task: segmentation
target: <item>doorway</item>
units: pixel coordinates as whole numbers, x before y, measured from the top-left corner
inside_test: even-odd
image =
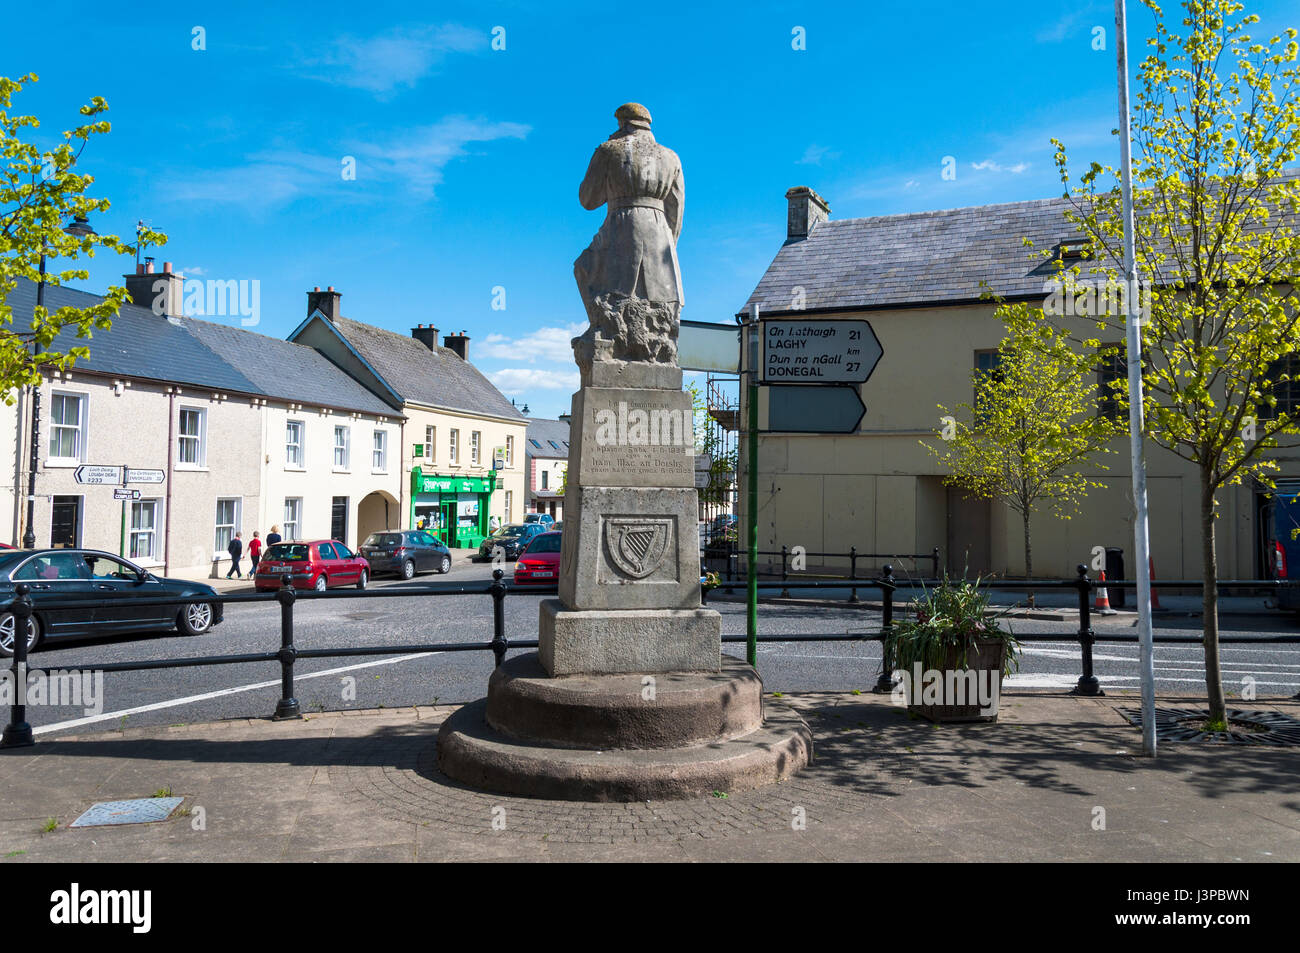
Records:
[[[947,571],[957,577],[987,575],[991,570],[991,501],[968,497],[957,488],[950,487],[947,491],[948,528],[947,535]]]
[[[348,513],[348,497],[333,497],[332,505],[331,538],[347,545]]]
[[[55,496],[53,500],[51,523],[51,548],[78,548],[80,540],[80,515],[82,498],[78,496]]]

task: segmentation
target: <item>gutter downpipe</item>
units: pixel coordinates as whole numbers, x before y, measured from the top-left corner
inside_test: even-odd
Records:
[[[174,405],[177,388],[173,386],[168,388],[169,402],[169,413],[167,447],[166,489],[165,500],[164,577],[170,574],[170,548],[171,536],[170,531],[172,511],[173,463],[173,447],[175,418]]]

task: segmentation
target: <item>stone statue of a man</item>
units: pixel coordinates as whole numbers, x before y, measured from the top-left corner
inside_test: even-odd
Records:
[[[606,218],[591,243],[575,263],[575,275],[591,326],[574,344],[579,365],[588,366],[594,360],[618,360],[676,365],[679,313],[683,297],[675,244],[681,229],[684,200],[684,184],[680,162],[675,152],[658,144],[650,130],[651,116],[643,105],[628,102],[615,112],[620,128],[595,150],[579,191],[580,203],[590,211],[607,204]]]

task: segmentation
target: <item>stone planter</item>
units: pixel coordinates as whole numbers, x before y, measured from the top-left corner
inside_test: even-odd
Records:
[[[908,711],[935,722],[996,722],[1006,648],[1006,643],[996,639],[977,640],[966,654],[967,667],[963,670],[958,668],[959,653],[955,646],[949,653],[944,665],[943,704],[921,704],[922,686],[917,686],[913,694],[918,703],[908,705]],[[961,680],[966,689],[964,700],[972,700],[972,689],[978,690],[978,686],[997,686],[997,693],[990,706],[992,710],[987,712],[978,704],[955,704],[960,696],[955,691],[957,678]],[[974,673],[973,681],[968,673]]]

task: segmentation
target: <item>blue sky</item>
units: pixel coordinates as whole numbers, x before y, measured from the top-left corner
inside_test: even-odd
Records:
[[[651,109],[656,136],[682,158],[688,196],[680,249],[688,319],[730,321],[785,238],[785,189],[808,184],[827,198],[837,219],[1039,198],[1059,194],[1048,138],[1061,137],[1076,163],[1117,161],[1112,3],[976,2],[801,4],[515,4],[312,3],[130,6],[98,4],[27,5],[8,11],[0,46],[0,74],[41,76],[14,101],[14,112],[38,115],[51,144],[93,94],[108,99],[112,132],[89,145],[81,164],[114,207],[93,223],[99,231],[131,236],[140,217],[171,237],[155,254],[192,277],[260,281],[260,332],[284,337],[305,317],[306,290],[334,284],[346,316],[404,332],[421,322],[469,334],[471,360],[539,417],[565,412],[577,378],[567,340],[586,325],[571,268],[604,216],[579,207],[576,190],[591,152],[615,127],[613,109],[631,99]],[[1263,20],[1258,36],[1300,23],[1293,3],[1251,3]],[[1146,8],[1130,4],[1130,50],[1135,61],[1153,22]],[[100,257],[86,289],[103,290],[133,264]],[[956,180],[940,176],[945,156],[957,160]],[[1106,50],[1093,50],[1094,26],[1106,30]],[[355,159],[356,179],[342,177],[345,156]],[[505,310],[493,310],[495,288],[505,289]],[[504,51],[491,48],[497,27],[504,28]],[[192,49],[200,26],[206,49]],[[806,49],[792,48],[800,26]]]

